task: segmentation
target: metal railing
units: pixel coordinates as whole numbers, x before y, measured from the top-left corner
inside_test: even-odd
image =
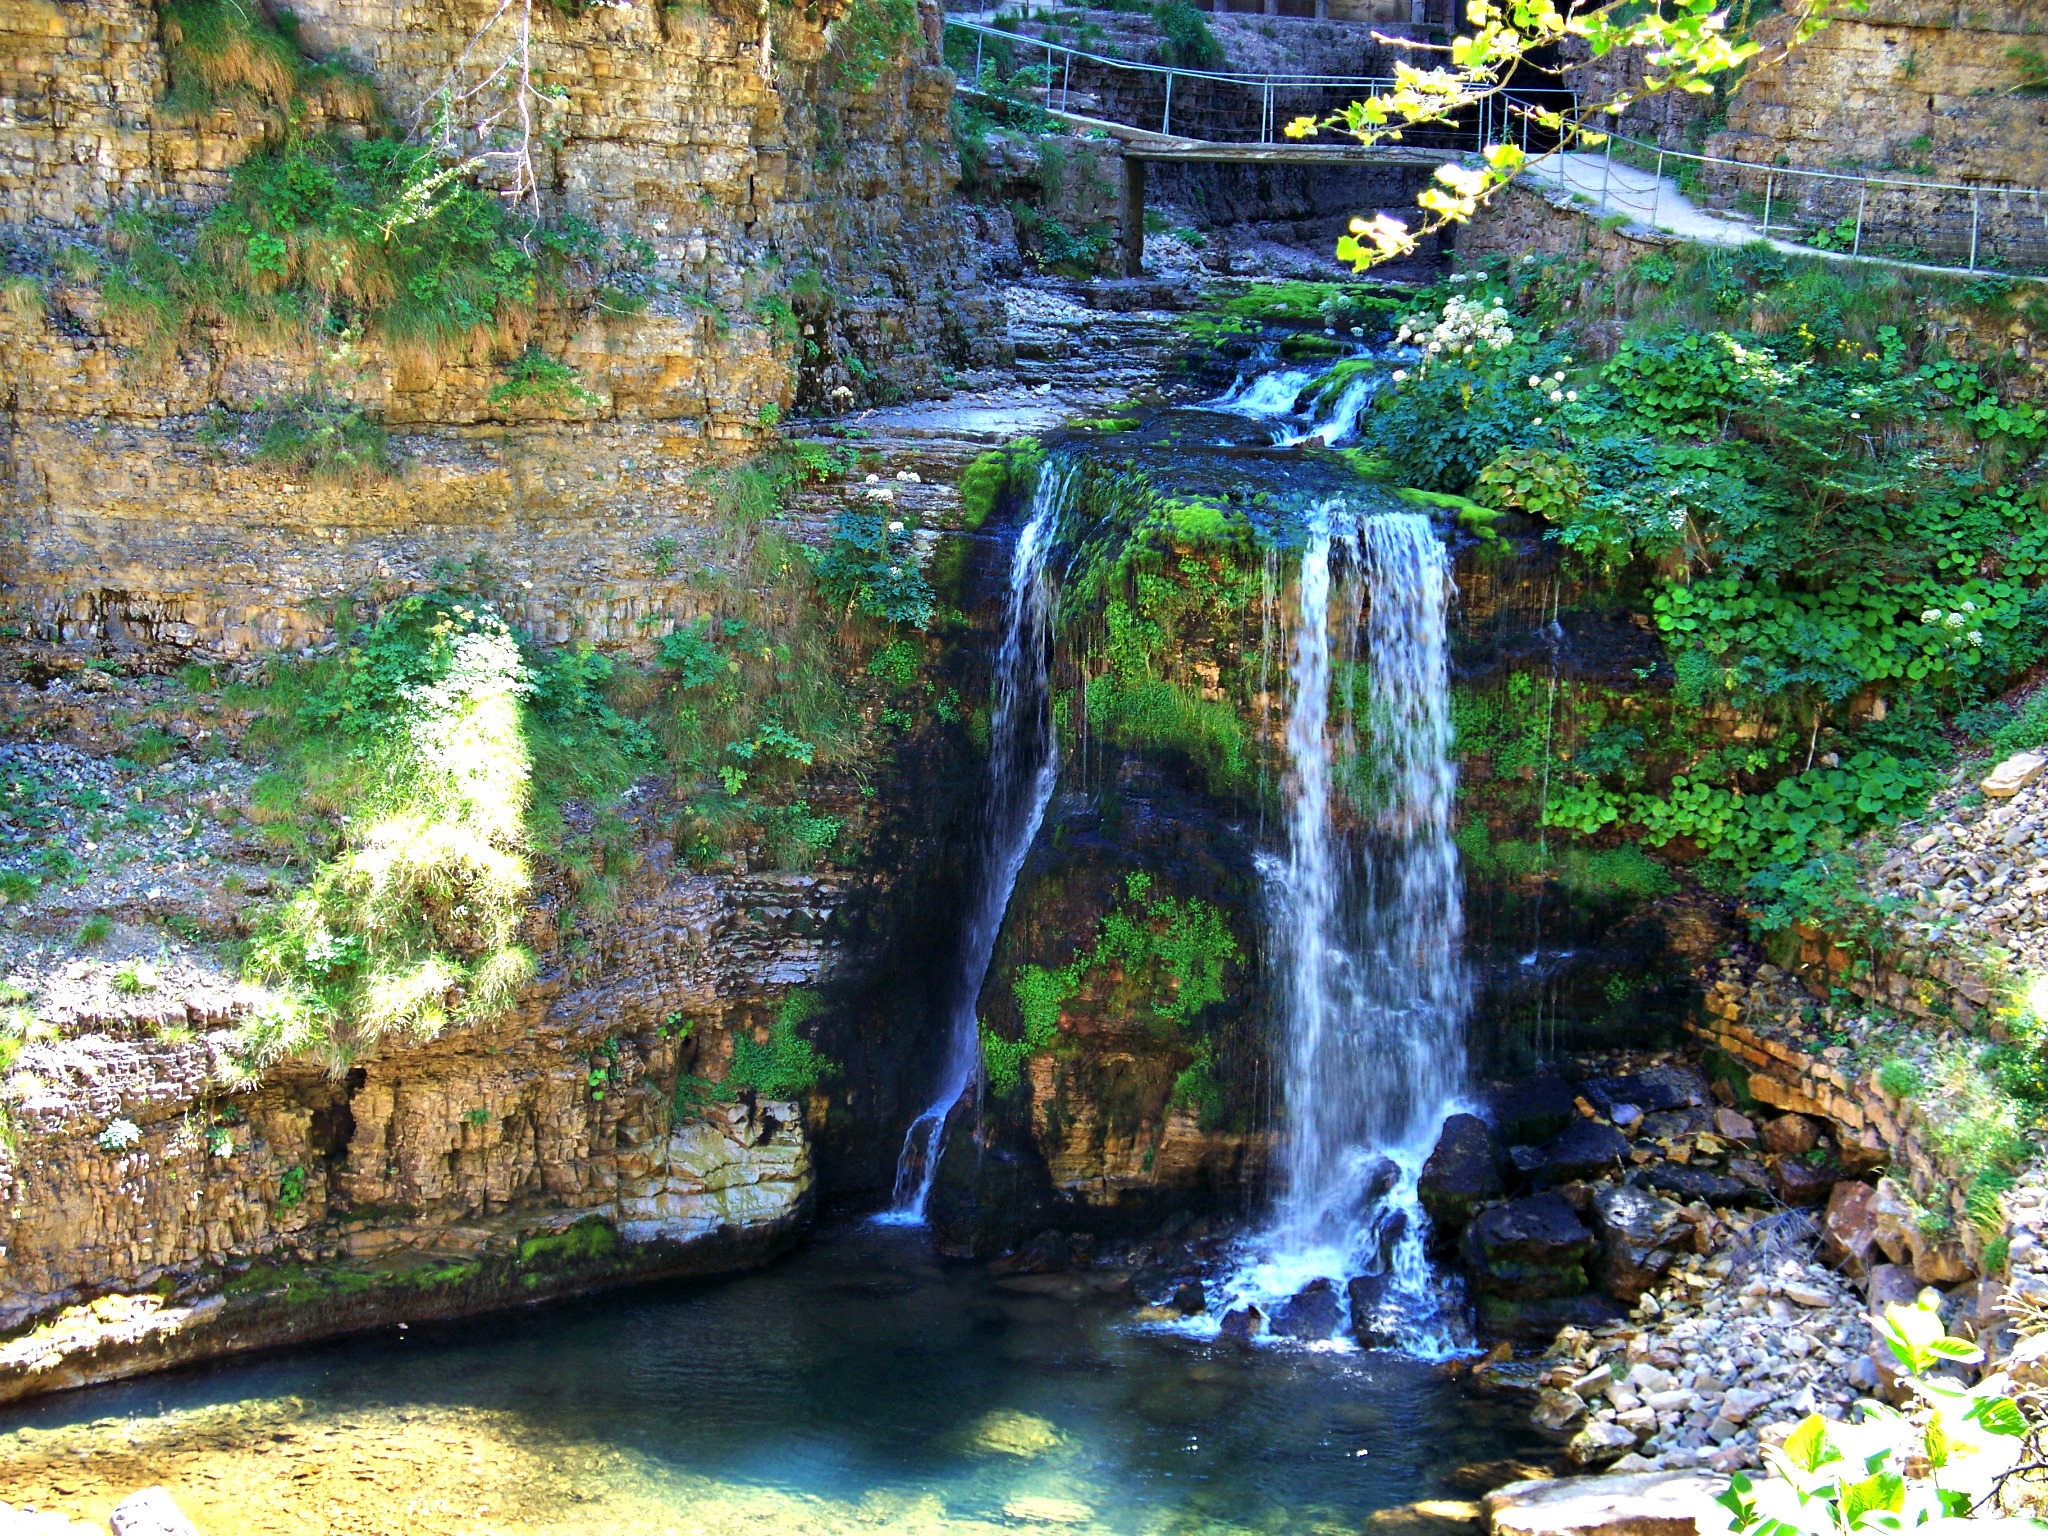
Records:
[[[1342,96],[1349,101],[1393,92],[1395,81],[1390,77],[1260,73],[1228,70],[1209,70],[1115,57],[949,15],[944,26],[975,37],[972,82],[981,83],[989,41],[996,40],[1009,49],[1016,68],[1042,55],[1046,79],[1032,88],[1047,110],[1072,111],[1076,64],[1086,73],[1100,71],[1112,79],[1121,73],[1137,80],[1164,82],[1157,130],[1148,123],[1119,123],[1126,127],[1173,137],[1175,82],[1191,83],[1213,91],[1241,91],[1257,105],[1257,138],[1231,142],[1286,143],[1279,117],[1288,98]],[[1487,96],[1472,104],[1470,127],[1455,122],[1432,134],[1426,148],[1477,149],[1497,140],[1519,118],[1526,139],[1529,107],[1540,105],[1555,111],[1560,103],[1576,98],[1566,91],[1546,92],[1540,104],[1535,98]],[[1304,114],[1321,116],[1327,108]]]
[[[1679,150],[1608,133],[1598,178],[1576,181],[1566,156],[1551,156],[1535,170],[1538,180],[1594,197],[1600,214],[1620,210],[1659,228],[1667,166],[1697,166],[1704,193],[1755,213],[1754,236],[1834,254],[1909,266],[2020,276],[2048,274],[2048,189],[1989,183],[1847,173],[1762,164]],[[1630,187],[1611,170],[1617,144],[1623,148],[1622,164],[1651,173],[1648,189]]]

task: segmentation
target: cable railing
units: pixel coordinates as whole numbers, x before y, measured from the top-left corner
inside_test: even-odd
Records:
[[[1043,79],[1032,83],[1030,91],[1048,111],[1074,112],[1076,69],[1082,71],[1081,105],[1098,104],[1096,116],[1136,130],[1174,137],[1176,83],[1181,85],[1181,119],[1184,135],[1225,142],[1288,143],[1281,126],[1283,108],[1291,115],[1324,116],[1323,99],[1340,94],[1346,102],[1393,92],[1393,77],[1211,70],[1117,57],[949,15],[944,26],[973,36],[975,44],[970,80],[980,86],[993,40],[1009,53],[1012,69],[1043,68]],[[1525,138],[1530,107],[1552,110],[1575,99],[1570,92],[1554,91],[1537,98],[1490,96],[1473,103],[1470,126],[1455,122],[1427,135],[1431,149],[1479,149],[1501,137],[1519,117]],[[1141,101],[1110,102],[1087,88],[1090,73],[1099,85],[1125,79],[1140,86]],[[1244,92],[1244,113],[1219,112],[1213,100],[1190,109],[1190,85],[1209,95]],[[1256,105],[1256,127],[1240,127]],[[1160,85],[1156,98],[1142,86]],[[1138,116],[1142,104],[1145,121],[1123,121]]]
[[[1589,198],[1601,215],[1620,211],[1658,228],[1667,213],[1701,215],[1692,205],[1700,196],[1729,204],[1746,222],[1730,224],[1730,232],[1888,264],[2021,276],[2048,274],[2048,189],[1989,183],[1848,173],[1763,164],[1673,149],[1609,133],[1597,175],[1582,164],[1594,156],[1546,156],[1534,169],[1536,179]],[[1679,209],[1665,203],[1667,166],[1697,168],[1679,176]],[[1650,174],[1647,187],[1612,172],[1616,163]]]

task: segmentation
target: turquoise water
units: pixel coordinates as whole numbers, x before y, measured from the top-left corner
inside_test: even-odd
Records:
[[[207,1531],[685,1532],[1054,1529],[1126,1533],[1355,1531],[1419,1500],[1468,1499],[1509,1475],[1501,1459],[1540,1452],[1519,1400],[1485,1395],[1433,1367],[1389,1356],[1255,1349],[1147,1332],[1131,1325],[1132,1302],[1089,1273],[1003,1280],[931,1257],[921,1232],[863,1227],[829,1230],[771,1269],[715,1282],[657,1288],[445,1328],[420,1328],[59,1397],[0,1416],[0,1498],[102,1518],[120,1494],[152,1480],[167,1484]]]

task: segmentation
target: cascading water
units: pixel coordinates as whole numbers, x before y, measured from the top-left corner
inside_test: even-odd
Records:
[[[934,1100],[910,1125],[899,1157],[892,1206],[879,1220],[900,1224],[922,1224],[941,1154],[948,1115],[974,1080],[979,1061],[977,1003],[1009,900],[1056,783],[1058,763],[1049,681],[1050,647],[1056,595],[1046,566],[1077,461],[1055,460],[1045,465],[1012,557],[1005,630],[994,668],[987,798],[984,803],[979,881],[962,935],[954,994],[949,1005],[947,1052]]]
[[[1333,501],[1314,510],[1301,563],[1290,681],[1286,852],[1264,860],[1282,1023],[1281,1070],[1287,1123],[1277,1156],[1280,1197],[1255,1259],[1238,1277],[1239,1297],[1271,1304],[1315,1280],[1365,1279],[1350,1295],[1375,1315],[1353,1325],[1419,1353],[1442,1354],[1453,1346],[1434,1296],[1416,1187],[1421,1167],[1462,1085],[1466,986],[1459,957],[1462,916],[1457,854],[1449,832],[1456,775],[1451,764],[1446,622],[1451,583],[1447,552],[1426,516],[1402,513],[1365,516]],[[1357,634],[1360,602],[1369,592],[1367,714],[1361,731],[1344,718],[1336,735],[1362,740],[1365,755],[1351,776],[1370,818],[1355,847],[1334,822],[1331,607],[1333,553],[1352,557],[1337,617],[1346,640]]]

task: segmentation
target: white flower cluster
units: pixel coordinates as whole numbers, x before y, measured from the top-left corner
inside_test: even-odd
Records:
[[[1974,601],[1964,600],[1959,610],[1945,611],[1939,608],[1928,608],[1921,613],[1920,620],[1923,624],[1941,627],[1953,633],[1963,630],[1978,609]],[[1972,647],[1981,647],[1985,641],[1981,629],[1971,628],[1964,637]]]
[[[1527,381],[1528,388],[1546,394],[1548,400],[1554,405],[1570,402],[1575,403],[1578,398],[1578,391],[1561,389],[1567,375],[1560,369],[1552,373],[1547,379],[1541,375],[1531,375]]]
[[[1472,354],[1478,346],[1495,353],[1512,345],[1516,337],[1503,301],[1497,298],[1489,304],[1454,295],[1446,301],[1440,318],[1434,325],[1420,325],[1414,320],[1404,321],[1397,331],[1396,342],[1420,346],[1428,359]]]

